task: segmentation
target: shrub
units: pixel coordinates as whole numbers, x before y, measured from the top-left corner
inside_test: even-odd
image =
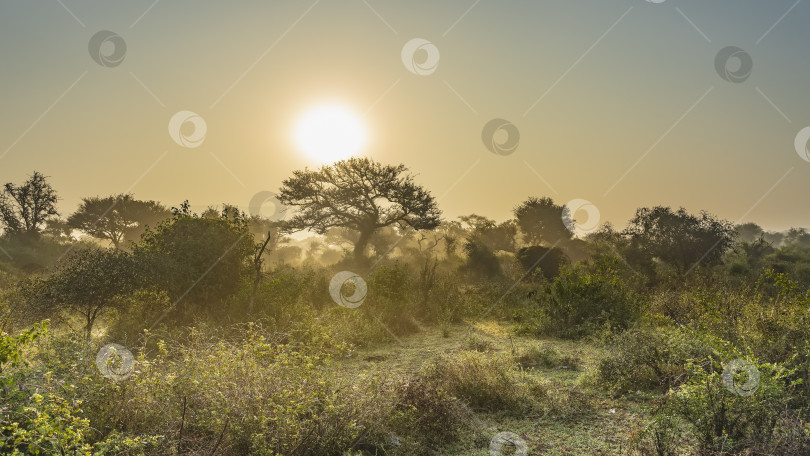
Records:
[[[404,454],[415,454],[424,453],[426,448],[438,448],[457,441],[466,429],[470,427],[473,415],[470,409],[462,402],[441,388],[436,383],[428,381],[424,378],[418,376],[399,385],[396,390],[396,413],[392,419],[393,425],[407,433],[409,443],[406,448],[402,448]]]
[[[592,333],[600,327],[608,326],[619,329],[625,329],[638,319],[643,311],[640,296],[623,281],[616,270],[610,266],[589,270],[584,267],[567,268],[546,288],[546,294],[541,296],[541,302],[543,318],[543,332],[563,337],[579,337]]]
[[[701,452],[715,454],[805,454],[810,447],[810,428],[800,422],[796,425],[795,415],[787,407],[794,383],[787,380],[791,372],[781,364],[759,363],[755,360],[740,361],[745,368],[736,371],[730,370],[729,363],[720,363],[712,359],[702,364],[690,363],[687,367],[689,377],[686,383],[672,393],[669,405],[671,411],[683,418],[696,438]]]
[[[652,391],[665,392],[684,381],[688,363],[694,359],[705,359],[713,352],[709,346],[695,337],[693,333],[683,329],[671,330],[658,328],[654,329],[637,329],[629,330],[617,336],[615,341],[609,349],[609,354],[599,362],[596,371],[598,382],[613,393],[625,393],[635,391]]]
[[[546,393],[545,387],[532,377],[520,372],[511,357],[503,355],[488,355],[473,351],[463,351],[456,355],[439,357],[428,363],[423,373],[427,381],[461,399],[474,409],[494,411],[504,411],[516,413],[525,412],[535,407],[539,398],[543,397]]]

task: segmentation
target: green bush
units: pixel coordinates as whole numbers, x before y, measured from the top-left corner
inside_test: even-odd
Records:
[[[545,294],[540,296],[542,319],[542,329],[543,333],[569,338],[581,337],[592,333],[605,326],[618,329],[625,329],[638,320],[642,313],[642,301],[640,296],[623,281],[617,270],[609,266],[592,269],[581,267],[566,268],[547,288]]]
[[[806,454],[810,447],[810,428],[795,416],[788,406],[795,382],[788,381],[791,373],[784,365],[738,360],[720,363],[712,359],[701,364],[691,363],[687,366],[688,380],[671,394],[667,411],[680,417],[689,425],[688,429],[696,438],[699,451],[704,454]],[[733,362],[737,362],[737,369],[731,368]]]
[[[617,336],[613,344],[609,347],[607,356],[600,360],[596,368],[596,375],[598,383],[610,391],[619,394],[636,391],[650,391],[665,392],[685,380],[686,367],[692,359],[705,359],[714,352],[707,344],[696,338],[694,334],[684,329],[669,330],[662,328],[631,329]]]
[[[474,351],[462,351],[456,355],[439,357],[429,362],[423,373],[426,380],[462,400],[474,409],[494,411],[504,411],[518,413],[530,411],[538,405],[538,400],[545,396],[546,392],[545,386],[540,383],[533,377],[519,371],[515,362],[510,356],[485,354]]]

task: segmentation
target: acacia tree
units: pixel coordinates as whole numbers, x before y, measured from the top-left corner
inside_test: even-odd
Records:
[[[18,186],[12,183],[6,183],[0,193],[0,220],[7,233],[14,235],[28,235],[36,237],[40,234],[48,218],[59,214],[56,209],[57,196],[56,192],[41,173],[35,171],[26,182]]]
[[[169,210],[159,203],[154,201],[144,201],[136,200],[130,193],[105,197],[95,197],[83,198],[80,207],[67,219],[67,225],[71,228],[79,230],[95,238],[110,241],[116,249],[120,249],[122,240],[136,238],[145,231],[147,225],[154,224],[171,217]]]
[[[309,229],[321,234],[334,227],[342,227],[357,231],[359,236],[354,244],[354,257],[361,261],[365,259],[365,250],[372,236],[381,228],[396,225],[401,227],[408,226],[416,230],[436,228],[441,221],[441,213],[434,199],[427,190],[416,184],[404,165],[384,165],[367,158],[351,158],[314,170],[295,171],[292,177],[284,181],[279,193],[281,203],[298,209],[295,215],[284,223],[285,231],[292,232]]]

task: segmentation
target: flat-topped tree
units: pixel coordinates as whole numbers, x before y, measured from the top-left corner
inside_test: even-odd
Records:
[[[292,177],[284,181],[280,191],[279,200],[285,205],[297,208],[296,214],[284,223],[285,231],[292,232],[309,229],[323,235],[331,227],[342,227],[358,231],[359,236],[354,246],[354,258],[361,260],[365,259],[365,250],[372,236],[378,229],[392,225],[407,226],[417,230],[434,229],[441,221],[441,213],[434,199],[427,190],[416,184],[404,165],[384,165],[367,158],[352,158],[313,170],[295,171]]]

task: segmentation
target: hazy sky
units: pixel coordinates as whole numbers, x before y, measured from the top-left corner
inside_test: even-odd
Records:
[[[447,218],[476,212],[502,221],[527,196],[549,196],[561,204],[576,198],[592,201],[603,219],[622,227],[637,207],[662,204],[709,211],[734,222],[757,221],[769,230],[809,225],[810,162],[802,160],[794,144],[798,133],[810,124],[810,0],[668,0],[657,3],[642,0],[410,1],[371,0],[271,1],[146,1],[6,0],[0,3],[0,181],[22,182],[34,169],[47,174],[60,195],[63,216],[75,210],[81,197],[126,192],[174,206],[187,198],[196,208],[228,202],[246,208],[256,192],[276,189],[293,170],[321,165],[300,151],[292,137],[297,122],[309,108],[335,102],[362,115],[371,137],[363,154],[387,163],[405,163],[438,198]],[[186,149],[171,138],[168,126],[173,114],[186,110],[204,118],[207,134],[199,147]],[[481,138],[485,124],[496,118],[506,119],[520,132],[515,152],[502,156],[489,151]],[[403,45],[416,38],[432,42],[414,55],[418,64],[438,49],[438,65],[415,75],[402,60]],[[124,61],[97,62],[90,56],[91,38],[102,30],[118,35],[101,46],[101,56],[120,51]],[[731,45],[740,48],[720,70],[716,67],[718,53]],[[509,139],[506,131],[499,131],[495,142]]]

